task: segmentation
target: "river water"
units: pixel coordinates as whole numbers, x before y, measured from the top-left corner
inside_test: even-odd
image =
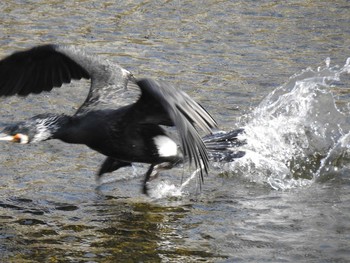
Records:
[[[99,187],[95,181],[95,173],[104,158],[84,146],[70,145],[57,141],[28,145],[1,143],[0,148],[0,262],[349,262],[350,254],[350,91],[350,26],[350,2],[345,0],[323,1],[302,0],[288,1],[118,1],[13,0],[0,2],[0,52],[1,58],[17,50],[45,43],[55,43],[77,45],[122,65],[136,76],[161,79],[180,87],[203,105],[216,119],[223,131],[242,127],[246,130],[240,137],[248,142],[242,148],[247,154],[235,163],[215,163],[200,192],[195,180],[191,180],[187,186],[179,188],[191,171],[179,168],[164,172],[161,177],[152,182],[152,198],[146,197],[139,192],[145,168],[138,165],[109,175]],[[23,98],[1,98],[0,126],[45,112],[73,113],[86,96],[89,83],[82,80],[45,94]]]

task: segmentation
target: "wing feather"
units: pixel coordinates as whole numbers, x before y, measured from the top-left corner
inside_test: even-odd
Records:
[[[59,52],[59,46],[55,45],[41,45],[28,50],[17,52],[5,58],[0,61],[0,96],[6,96],[17,95],[26,96],[31,93],[40,93],[43,91],[49,91],[55,87],[59,87],[64,83],[69,83],[73,79],[90,78],[90,75],[84,67],[65,55]],[[74,71],[74,74],[67,74],[67,70],[70,71]],[[62,72],[65,71],[65,77],[62,77]]]
[[[77,114],[81,114],[100,107],[109,108],[117,108],[121,102],[117,102],[118,91],[126,89],[127,83],[132,75],[127,71],[118,65],[98,57],[89,55],[84,51],[72,46],[50,45],[37,46],[27,50],[16,52],[0,60],[0,96],[10,96],[15,95],[26,96],[31,93],[37,94],[46,91],[50,91],[55,87],[60,87],[65,83],[69,83],[73,80],[86,79],[91,79],[90,89],[86,99],[82,106],[78,109]]]
[[[197,103],[184,92],[162,82],[158,82],[151,79],[141,79],[136,82],[141,90],[141,96],[134,106],[140,121],[157,124],[162,124],[166,123],[170,126],[175,126],[179,134],[181,145],[184,155],[200,172],[201,179],[203,180],[203,172],[208,172],[209,166],[209,160],[206,148],[196,127],[198,127],[206,133],[211,133],[213,129],[217,127],[215,120]],[[145,112],[145,114],[140,114],[140,112]]]

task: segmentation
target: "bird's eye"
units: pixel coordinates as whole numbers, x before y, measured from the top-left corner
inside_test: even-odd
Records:
[[[16,142],[22,144],[27,144],[29,141],[29,137],[26,135],[18,133],[18,135],[17,133],[14,137],[13,135],[13,142]]]

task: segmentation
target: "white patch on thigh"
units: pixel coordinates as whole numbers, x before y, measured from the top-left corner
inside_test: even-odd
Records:
[[[153,138],[153,139],[156,146],[157,147],[159,156],[164,157],[176,156],[177,154],[177,145],[173,140],[168,137],[163,135],[160,135]]]

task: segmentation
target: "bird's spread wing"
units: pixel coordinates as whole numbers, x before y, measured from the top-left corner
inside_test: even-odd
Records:
[[[44,91],[49,91],[56,87],[60,87],[64,83],[69,83],[73,80],[77,80],[82,78],[91,79],[91,83],[90,90],[86,99],[82,106],[78,109],[77,115],[96,108],[102,107],[111,107],[111,104],[117,104],[113,107],[122,106],[117,103],[123,103],[122,100],[116,100],[120,97],[117,92],[124,94],[128,81],[131,77],[130,73],[116,64],[113,64],[96,56],[92,56],[87,54],[82,50],[72,46],[50,45],[42,45],[23,51],[17,52],[7,57],[0,61],[0,96],[8,96],[15,95],[26,96],[31,93],[40,93]]]
[[[200,169],[200,175],[203,176],[203,171],[207,172],[209,164],[206,148],[196,128],[199,128],[207,133],[211,133],[213,129],[217,127],[215,120],[197,103],[184,92],[164,83],[149,79],[141,79],[136,82],[141,90],[141,96],[134,106],[141,123],[151,123],[172,126],[176,126],[181,142],[182,149],[185,156],[189,159],[190,163],[194,163],[195,167]]]
[[[130,95],[134,95],[134,89],[127,89],[129,79],[135,81],[131,73],[116,64],[111,63],[96,56],[92,56],[75,47],[55,45],[42,45],[28,50],[17,52],[5,58],[0,61],[0,96],[7,96],[16,95],[25,96],[31,93],[38,93],[51,90],[55,87],[59,87],[64,83],[68,83],[72,80],[84,78],[91,79],[90,91],[85,101],[78,110],[76,114],[83,114],[88,111],[102,109],[115,109],[135,101],[130,101]],[[201,172],[202,177],[204,171],[208,170],[209,163],[206,148],[196,128],[196,126],[208,133],[216,127],[216,123],[208,113],[185,93],[166,84],[148,79],[143,79],[136,82],[142,93],[138,101],[133,104],[133,108],[142,114],[135,114],[135,118],[138,118],[139,123],[149,123],[172,126],[176,126],[179,133],[184,154]]]

